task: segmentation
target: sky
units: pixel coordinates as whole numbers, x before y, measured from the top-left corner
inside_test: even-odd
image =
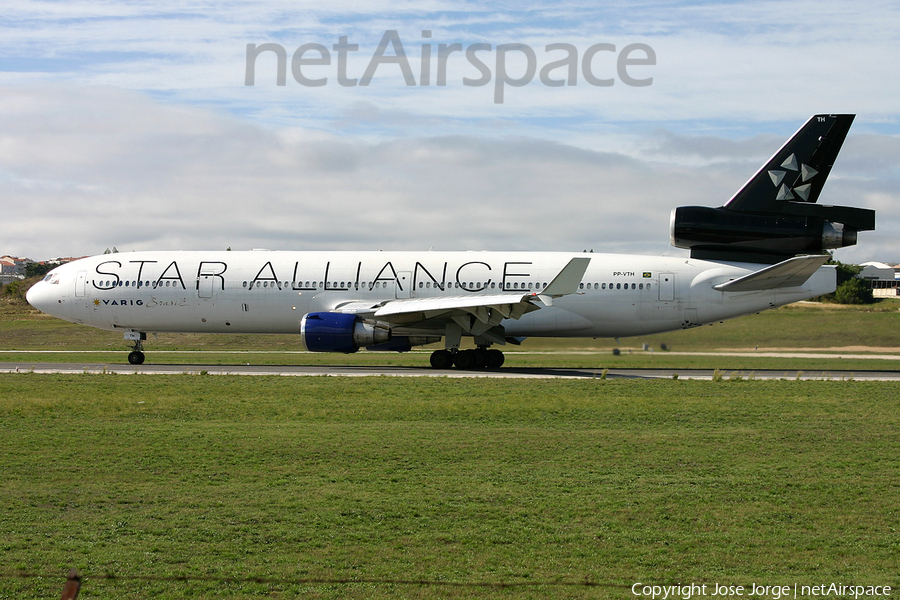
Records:
[[[900,6],[895,2],[624,2],[478,2],[446,1],[218,2],[40,1],[8,0],[0,17],[0,254],[48,258],[148,249],[558,250],[680,255],[668,240],[670,210],[683,205],[721,206],[813,113],[855,113],[856,119],[819,202],[876,209],[876,231],[860,233],[858,245],[835,253],[842,262],[900,261],[900,62]]]

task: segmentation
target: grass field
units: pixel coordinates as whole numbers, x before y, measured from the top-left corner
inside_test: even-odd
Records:
[[[0,578],[0,598],[52,598],[60,595],[65,572],[76,566],[86,577],[80,598],[206,598],[293,597],[318,598],[633,598],[628,588],[567,585],[588,582],[628,586],[635,582],[786,585],[831,582],[900,585],[900,462],[900,385],[889,383],[768,381],[502,381],[372,378],[258,378],[191,376],[37,375],[0,375],[0,571],[59,574],[60,579]],[[203,581],[201,579],[352,580],[365,583],[268,583]],[[520,587],[379,583],[399,581],[526,584]]]
[[[75,375],[0,374],[0,598],[58,598],[67,571],[75,566],[86,578],[79,598],[634,598],[629,588],[634,582],[781,585],[834,583],[900,586],[900,462],[900,384],[850,381],[750,381],[518,380]],[[893,369],[897,361],[679,355],[686,352],[815,348],[826,353],[853,345],[859,352],[900,354],[897,300],[863,308],[800,304],[698,329],[629,340],[529,340],[520,348],[507,348],[510,366],[765,369]],[[161,335],[148,341],[148,362],[208,364],[426,364],[428,353],[359,353],[351,356],[298,353],[294,336]],[[120,335],[69,324],[38,313],[20,302],[0,303],[0,361],[123,362],[126,350]],[[17,577],[21,572],[53,577]]]

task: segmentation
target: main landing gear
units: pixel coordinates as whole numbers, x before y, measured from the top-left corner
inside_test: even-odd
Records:
[[[499,350],[480,347],[472,350],[438,350],[432,353],[430,360],[431,366],[436,369],[449,369],[455,366],[461,370],[499,369],[504,363],[506,356]]]
[[[132,332],[125,332],[125,339],[134,342],[132,350],[128,355],[128,362],[133,365],[138,365],[143,364],[145,357],[143,350],[143,346],[142,342],[146,339],[146,333],[142,332]]]

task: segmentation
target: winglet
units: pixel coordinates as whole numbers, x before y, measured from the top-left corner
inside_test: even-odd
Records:
[[[552,306],[552,299],[571,294],[576,293],[588,266],[590,262],[591,258],[587,257],[576,257],[571,259],[567,265],[556,275],[549,285],[539,293],[534,294],[547,306]]]

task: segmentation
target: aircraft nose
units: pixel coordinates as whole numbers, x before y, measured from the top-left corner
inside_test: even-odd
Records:
[[[26,294],[26,300],[31,306],[41,311],[49,314],[52,306],[56,303],[56,299],[49,288],[51,286],[42,280],[31,287]]]

